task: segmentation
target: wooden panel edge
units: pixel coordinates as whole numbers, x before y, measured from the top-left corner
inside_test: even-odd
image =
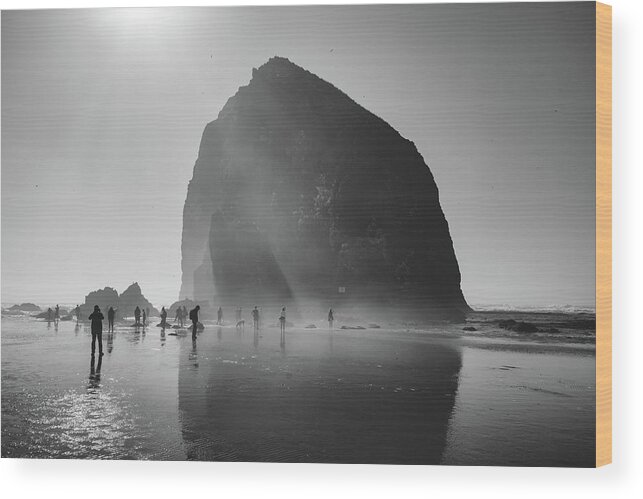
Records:
[[[596,467],[612,463],[612,283],[611,268],[612,264],[612,132],[612,6],[596,2],[596,9]]]

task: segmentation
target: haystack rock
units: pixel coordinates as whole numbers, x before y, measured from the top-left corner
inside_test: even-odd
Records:
[[[251,81],[228,100],[216,120],[206,125],[185,204],[182,241],[182,284],[180,297],[226,306],[288,304],[302,310],[332,306],[340,310],[361,309],[391,317],[460,318],[469,309],[461,292],[459,267],[433,175],[412,142],[329,83],[284,58],[275,57],[253,72]]]

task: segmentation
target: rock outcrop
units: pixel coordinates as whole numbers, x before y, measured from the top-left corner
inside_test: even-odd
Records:
[[[147,310],[148,315],[151,316],[159,315],[159,311],[143,296],[139,283],[135,282],[119,295],[118,306],[119,313],[121,317],[129,317],[134,316],[134,311],[137,305],[142,310]]]
[[[106,287],[105,288],[93,291],[86,295],[84,303],[80,305],[81,319],[86,320],[93,311],[94,306],[98,305],[106,318],[107,309],[111,306],[117,309],[118,307],[118,293],[114,288]]]
[[[362,107],[332,85],[283,58],[275,57],[253,72],[252,80],[227,101],[216,120],[206,125],[185,204],[182,243],[182,284],[180,297],[230,306],[243,305],[300,305],[369,307],[385,313],[420,314],[427,318],[459,318],[469,310],[460,288],[460,273],[448,227],[433,176],[416,147],[385,122]]]
[[[40,307],[32,303],[23,303],[21,304],[16,304],[9,308],[10,311],[31,312],[39,312],[41,311]]]
[[[90,292],[85,298],[84,304],[80,305],[82,319],[86,319],[93,312],[94,305],[98,305],[106,318],[107,309],[111,306],[115,308],[117,312],[117,318],[129,317],[133,317],[135,307],[138,306],[143,310],[147,308],[150,316],[159,315],[158,311],[144,296],[138,283],[135,282],[119,295],[115,289],[110,287]]]

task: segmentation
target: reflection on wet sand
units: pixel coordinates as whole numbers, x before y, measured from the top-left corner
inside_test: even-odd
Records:
[[[205,460],[361,463],[439,464],[444,453],[448,424],[453,408],[461,365],[461,355],[458,347],[441,342],[402,341],[374,334],[368,337],[347,333],[288,331],[288,348],[276,330],[261,330],[262,340],[259,346],[259,334],[254,335],[255,355],[250,354],[246,345],[227,338],[215,343],[207,333],[199,337],[199,347],[203,360],[197,364],[195,344],[189,355],[182,356],[189,364],[179,366],[179,407],[188,459]]]
[[[110,331],[107,333],[106,340],[106,345],[108,354],[111,354],[113,350],[114,342],[114,332]]]
[[[88,391],[95,390],[100,387],[100,383],[102,363],[103,358],[102,355],[98,357],[98,363],[96,364],[94,355],[92,355],[90,362],[90,371],[88,387]]]

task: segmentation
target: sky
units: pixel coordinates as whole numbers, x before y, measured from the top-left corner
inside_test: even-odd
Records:
[[[435,177],[462,274],[462,290],[471,306],[544,307],[569,305],[593,308],[595,292],[595,137],[594,2],[558,3],[343,6],[89,9],[2,11],[1,302],[76,303],[92,290],[111,285],[121,292],[135,280],[155,306],[168,305],[177,299],[180,286],[182,210],[203,130],[240,86],[248,84],[253,70],[275,55],[283,56],[330,82],[414,142]]]

